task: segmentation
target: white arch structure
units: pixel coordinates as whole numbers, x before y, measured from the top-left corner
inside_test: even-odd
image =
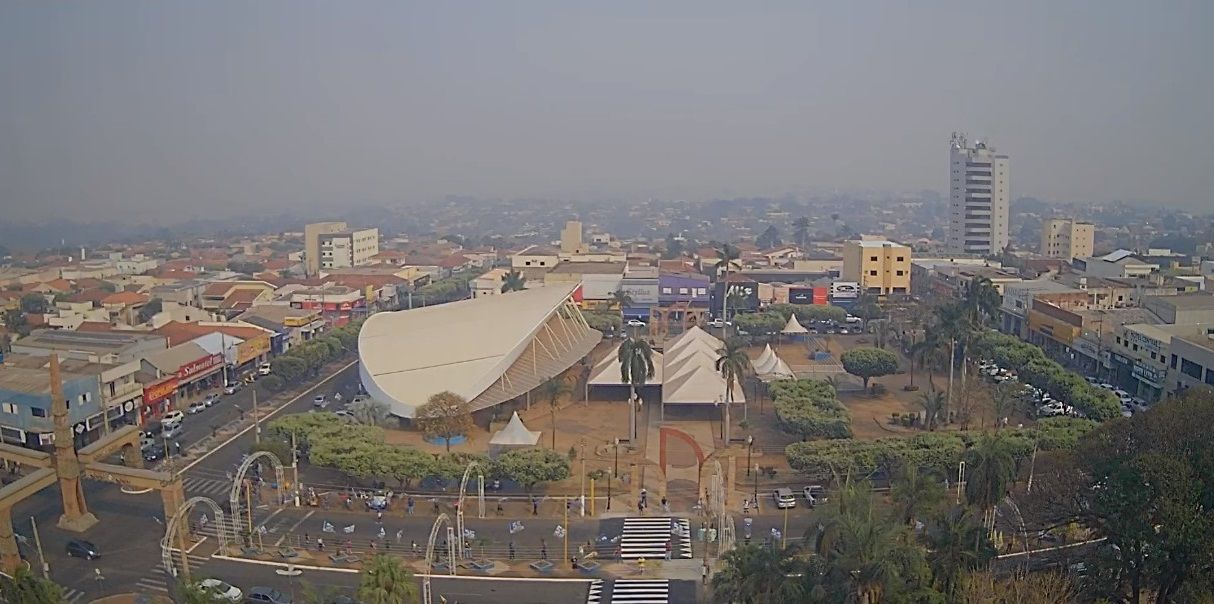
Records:
[[[194,507],[201,503],[210,507],[215,516],[214,520],[219,541],[219,551],[223,552],[228,543],[228,536],[225,530],[225,518],[221,507],[213,499],[202,496],[195,496],[186,501],[166,523],[166,532],[161,541],[163,568],[173,576],[177,577],[177,570],[172,559],[172,549],[174,537],[178,536],[181,529],[180,522],[187,517]],[[188,564],[185,560],[186,554],[183,548],[182,555],[182,570],[188,581],[189,577]]]
[[[276,455],[268,451],[257,451],[247,456],[238,469],[234,476],[229,498],[230,509],[234,518],[239,517],[240,501],[240,487],[244,480],[247,472],[254,462],[260,459],[269,459],[274,469],[277,488],[277,493],[280,505],[283,499],[282,494],[285,490],[283,465]]]
[[[484,495],[485,479],[481,466],[473,459],[468,464],[461,480],[459,495],[456,507],[456,530],[459,536],[458,545],[458,550],[461,558],[467,555],[463,548],[464,522],[464,503],[467,484],[473,469],[477,471],[478,518],[484,519],[485,515],[485,500]]]
[[[448,575],[456,575],[456,540],[454,529],[451,525],[449,517],[446,513],[441,513],[435,520],[427,543],[425,560],[426,564],[426,571],[423,577],[423,604],[432,604],[432,591],[430,578],[434,562],[435,546],[437,535],[441,526],[445,526],[448,546],[447,552]]]

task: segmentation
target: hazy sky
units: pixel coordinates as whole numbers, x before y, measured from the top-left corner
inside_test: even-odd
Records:
[[[389,2],[51,2],[0,0],[0,205],[7,215],[100,218],[127,211],[157,221],[325,203],[390,203],[464,194],[488,197],[685,197],[772,195],[814,188],[947,189],[947,138],[954,129],[988,140],[1012,157],[1012,194],[1067,200],[1142,199],[1214,211],[1214,1],[857,2]]]

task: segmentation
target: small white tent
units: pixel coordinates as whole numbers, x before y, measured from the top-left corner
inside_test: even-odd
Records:
[[[506,426],[494,434],[489,442],[491,455],[495,455],[513,449],[535,446],[540,438],[542,432],[530,430],[524,425],[516,410]]]
[[[795,315],[796,314],[790,314],[790,318],[781,332],[784,335],[800,335],[807,334],[808,330],[799,323]]]

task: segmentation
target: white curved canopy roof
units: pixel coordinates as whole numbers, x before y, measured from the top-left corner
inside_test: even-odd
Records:
[[[409,418],[431,395],[449,390],[469,400],[472,410],[483,409],[527,392],[549,377],[557,375],[581,359],[602,338],[600,333],[588,327],[570,298],[576,282],[401,311],[376,313],[368,318],[359,334],[360,378],[371,397],[388,403],[393,415]]]

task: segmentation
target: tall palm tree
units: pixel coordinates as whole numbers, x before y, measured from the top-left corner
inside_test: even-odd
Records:
[[[516,291],[523,291],[526,287],[526,278],[519,271],[511,270],[504,275],[502,285],[500,289],[501,293],[506,293]]]
[[[608,303],[618,308],[622,317],[625,308],[632,306],[634,302],[630,294],[621,288],[611,293],[608,299]]]
[[[949,598],[954,596],[965,572],[975,570],[984,564],[994,553],[988,541],[983,538],[985,531],[969,509],[963,506],[951,506],[929,524],[924,536],[924,542],[928,551],[927,557],[935,586]]]
[[[550,410],[552,440],[552,449],[556,450],[556,427],[555,416],[559,403],[560,397],[570,393],[571,389],[566,380],[560,376],[556,376],[548,379],[541,384],[538,389],[540,396],[548,402]]]
[[[739,311],[746,303],[746,298],[738,293],[734,292],[727,295],[726,297],[726,301],[729,307],[733,308],[733,316],[736,317]],[[728,316],[724,319],[731,320]]]
[[[962,300],[962,304],[970,324],[975,328],[987,325],[997,315],[1001,301],[1001,297],[991,280],[986,277],[975,277],[968,283]]]
[[[620,364],[621,381],[630,385],[630,440],[635,441],[637,436],[636,415],[636,406],[640,404],[640,394],[648,379],[653,378],[655,369],[652,356],[652,350],[647,341],[629,337],[620,346],[617,359]]]
[[[718,259],[715,268],[718,274],[724,273],[720,280],[724,285],[723,291],[722,308],[722,320],[728,320],[728,314],[727,310],[728,302],[728,277],[731,266],[737,266],[737,260],[740,258],[741,252],[736,246],[727,243],[715,248],[716,255]]]
[[[730,550],[721,557],[717,570],[712,579],[713,598],[715,602],[756,604],[772,602],[788,602],[805,601],[801,582],[796,580],[797,568],[797,552],[791,547],[781,551],[771,548],[748,544]]]
[[[357,592],[358,599],[365,604],[415,604],[419,597],[417,583],[413,574],[403,563],[401,559],[381,554],[376,556],[365,565],[360,575],[360,582]]]
[[[1015,461],[1009,444],[999,434],[993,435],[986,434],[982,436],[966,454],[966,477],[965,491],[967,501],[984,513],[983,522],[988,529],[993,526],[995,507],[1003,500],[1015,477]]]
[[[894,482],[891,492],[891,497],[899,512],[901,521],[905,524],[912,525],[922,517],[928,515],[945,500],[946,494],[940,477],[931,471],[923,470],[911,463],[906,463]]]
[[[725,340],[724,347],[717,351],[718,355],[715,365],[717,370],[725,380],[726,384],[723,435],[725,446],[728,447],[730,442],[730,410],[734,387],[750,373],[752,368],[750,360],[746,354],[742,342],[735,338]]]
[[[944,392],[936,391],[934,388],[926,392],[919,394],[917,401],[924,410],[925,414],[924,424],[926,429],[930,431],[934,431],[941,414],[946,404]]]
[[[794,238],[798,246],[803,248],[807,246],[809,241],[809,231],[810,223],[807,217],[801,217],[793,222],[794,232]]]

